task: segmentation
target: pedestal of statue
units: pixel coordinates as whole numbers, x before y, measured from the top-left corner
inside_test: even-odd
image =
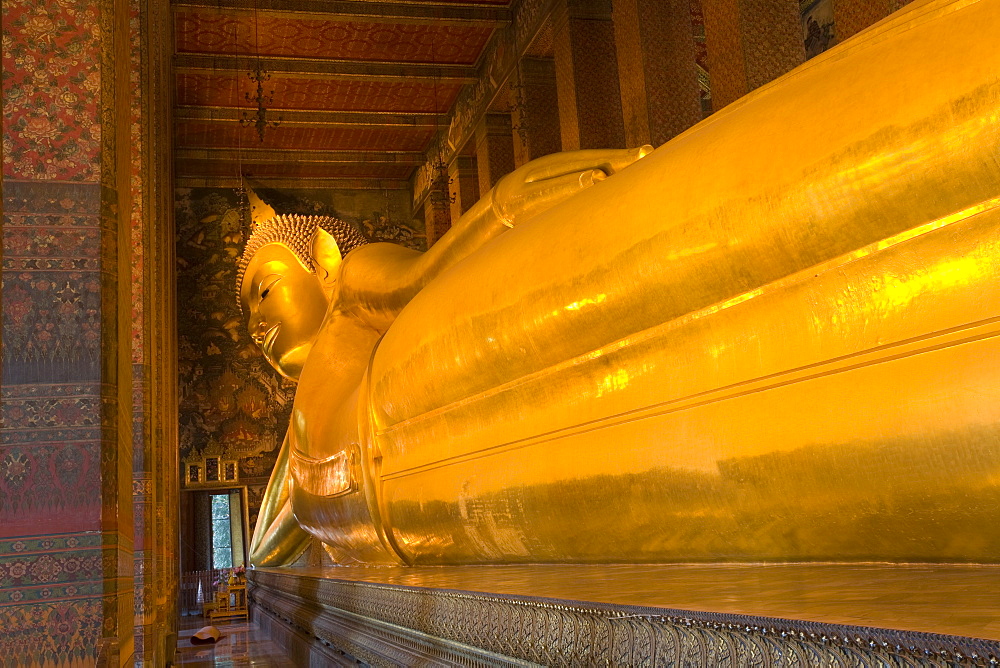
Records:
[[[545,565],[384,568],[341,567],[258,569],[250,574],[254,618],[297,659],[360,660],[375,665],[439,662],[467,665],[796,665],[807,666],[928,665],[989,665],[990,657],[1000,656],[1000,567],[971,565],[791,564],[718,564],[714,565]]]

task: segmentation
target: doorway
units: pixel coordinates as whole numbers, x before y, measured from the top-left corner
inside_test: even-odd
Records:
[[[181,615],[200,614],[202,603],[207,600],[220,576],[225,578],[231,568],[247,565],[248,556],[246,487],[213,489],[184,490],[182,494],[181,513]]]

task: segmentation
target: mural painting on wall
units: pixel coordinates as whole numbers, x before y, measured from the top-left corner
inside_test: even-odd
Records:
[[[322,215],[336,217],[352,223],[372,241],[386,241],[418,250],[425,250],[425,234],[417,227],[399,222],[410,218],[410,201],[407,191],[355,190],[351,191],[279,190],[253,186],[256,193],[279,213],[284,214]]]
[[[833,15],[833,5],[832,0],[800,0],[800,12],[806,55],[807,59],[816,56],[837,44]]]
[[[274,372],[251,339],[239,311],[234,292],[236,265],[244,240],[240,201],[234,190],[219,188],[181,188],[175,194],[177,232],[179,359],[179,434],[182,474],[185,484],[232,486],[233,474],[240,485],[246,485],[251,532],[289,419],[296,384]],[[351,210],[367,204],[367,214],[338,213],[326,193],[308,195],[259,189],[259,195],[281,213],[311,213],[337,216],[357,226],[372,240],[386,240],[419,249],[423,247],[423,234],[413,226],[389,223],[389,216],[395,213],[392,207],[375,207],[371,195],[359,199],[345,194]],[[235,471],[211,481],[206,478],[191,480],[192,466],[208,475],[204,462],[235,463]]]
[[[695,45],[695,55],[697,76],[700,94],[700,98],[703,117],[707,118],[713,112],[711,95],[710,80],[708,69],[708,56],[705,35],[704,17],[702,7],[701,0],[692,0],[690,7]]]

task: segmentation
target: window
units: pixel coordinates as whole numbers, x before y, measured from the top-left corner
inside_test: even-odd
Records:
[[[230,515],[230,495],[226,494],[212,494],[212,542],[213,568],[219,569],[233,567],[232,535]]]

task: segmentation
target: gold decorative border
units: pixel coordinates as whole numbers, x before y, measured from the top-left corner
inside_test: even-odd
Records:
[[[477,652],[503,657],[509,666],[527,662],[546,665],[837,666],[861,668],[874,665],[969,666],[997,665],[1000,642],[944,635],[751,616],[596,603],[585,603],[525,596],[502,595],[330,579],[256,570],[248,572],[250,595],[258,620],[261,612],[301,634],[375,664],[389,663],[397,649],[431,637],[442,648],[473,659]]]

